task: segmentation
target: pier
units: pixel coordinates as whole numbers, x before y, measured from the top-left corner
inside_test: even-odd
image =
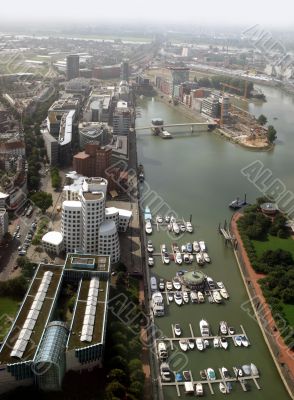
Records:
[[[208,129],[212,129],[216,127],[217,125],[217,123],[213,121],[208,121],[210,122],[196,122],[176,123],[165,123],[162,125],[157,127],[159,128],[159,127],[164,130],[167,128],[176,127],[190,127],[191,131],[193,131],[193,128],[196,127],[205,127]],[[150,129],[154,128],[153,124],[148,126],[136,128],[136,131]]]
[[[224,225],[222,228],[220,223],[218,227],[218,229],[219,233],[223,236],[225,240],[225,244],[231,243],[231,245],[235,248],[237,243],[236,239],[231,233],[228,227],[227,226],[227,222],[225,219]]]

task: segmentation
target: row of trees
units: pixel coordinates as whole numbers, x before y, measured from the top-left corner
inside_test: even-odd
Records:
[[[269,142],[269,143],[273,143],[276,140],[277,136],[277,132],[273,125],[269,125],[268,128],[267,134],[267,138]],[[267,119],[265,115],[261,114],[257,119],[257,122],[262,126],[266,125],[268,120]]]
[[[210,77],[203,77],[198,79],[195,77],[195,81],[202,87],[212,88],[218,90],[223,90],[223,85],[221,84],[226,84],[234,87],[237,89],[226,87],[226,92],[232,93],[243,96],[245,92],[245,88],[246,82],[245,80],[226,76],[218,75],[214,75]],[[250,97],[250,94],[254,87],[253,82],[247,82],[247,97]]]
[[[61,181],[62,182],[58,168],[55,167],[51,169],[51,182],[52,186],[54,189],[58,189],[61,185]]]

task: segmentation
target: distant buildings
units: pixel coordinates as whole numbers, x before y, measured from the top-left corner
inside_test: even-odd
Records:
[[[75,78],[79,77],[79,56],[77,55],[68,55],[66,59],[66,78],[68,81]]]
[[[218,118],[220,115],[220,104],[218,99],[214,97],[207,97],[202,100],[201,109],[201,113],[206,115],[212,118]]]
[[[120,78],[121,70],[121,69],[120,65],[111,65],[109,66],[105,66],[95,67],[93,70],[93,78],[96,79],[116,79]]]
[[[128,82],[129,80],[130,70],[129,65],[129,61],[125,59],[125,60],[122,61],[121,66],[120,76],[121,80],[126,81]]]
[[[89,143],[85,145],[85,150],[77,154],[73,158],[73,167],[76,172],[81,175],[88,177],[94,176],[98,176],[105,177],[105,173],[106,169],[110,167],[111,163],[112,149],[106,146],[102,148],[99,143]]]
[[[113,114],[113,134],[116,135],[127,135],[133,123],[133,113],[132,109],[128,107],[128,103],[124,101],[118,101],[118,102]]]
[[[86,144],[94,142],[98,142],[102,145],[103,145],[107,144],[109,135],[108,126],[102,123],[96,122],[83,122],[79,124],[79,140],[80,148],[83,149],[85,148]]]

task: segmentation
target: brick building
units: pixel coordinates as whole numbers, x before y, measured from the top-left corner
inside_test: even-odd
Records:
[[[73,167],[76,172],[81,175],[88,177],[98,176],[105,177],[105,170],[111,166],[112,149],[107,146],[102,146],[97,142],[85,144],[85,150],[77,154],[73,158]]]

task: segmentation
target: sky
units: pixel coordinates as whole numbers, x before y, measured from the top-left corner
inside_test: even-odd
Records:
[[[102,20],[115,21],[120,20],[136,22],[140,21],[171,22],[192,22],[204,24],[235,25],[262,24],[268,26],[294,28],[294,0],[284,0],[275,1],[267,0],[248,0],[244,1],[236,0],[137,0],[84,0],[80,1],[70,0],[15,0],[6,2],[1,7],[0,20],[4,22],[17,22],[44,21],[51,23],[64,21],[68,24],[72,22],[98,22]]]

